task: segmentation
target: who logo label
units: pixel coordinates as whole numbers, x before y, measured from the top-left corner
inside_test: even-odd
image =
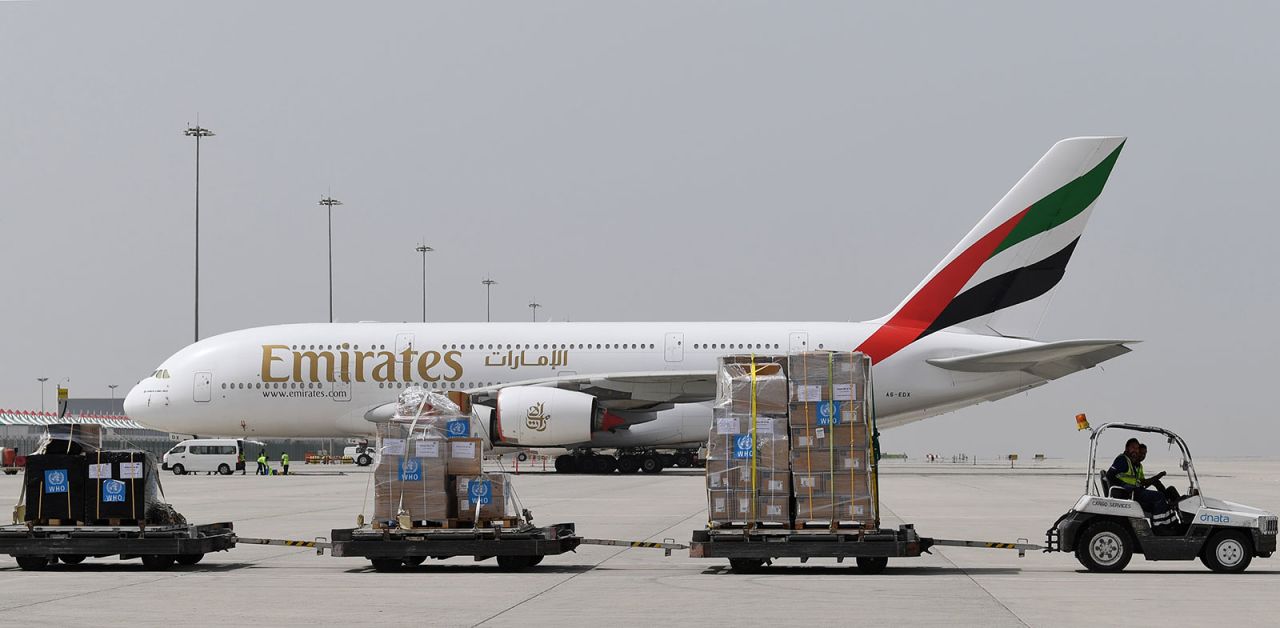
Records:
[[[69,493],[68,471],[64,469],[44,470],[44,488],[46,494],[55,493]]]
[[[822,426],[841,423],[841,403],[837,401],[824,401],[817,404],[817,425]]]
[[[125,483],[117,480],[107,479],[102,482],[102,502],[106,503],[117,502],[122,503],[126,501],[126,487]]]
[[[452,438],[464,438],[470,436],[470,419],[460,419],[447,422],[446,428],[448,436]]]
[[[421,462],[415,458],[406,458],[401,463],[399,477],[400,481],[422,481],[422,471]]]
[[[748,434],[735,437],[734,442],[734,458],[751,458],[753,447],[752,435]]]
[[[468,483],[468,496],[470,502],[482,505],[488,505],[492,503],[492,482],[489,480],[470,480]]]

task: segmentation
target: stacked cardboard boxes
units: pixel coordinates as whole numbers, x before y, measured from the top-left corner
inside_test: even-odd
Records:
[[[721,359],[717,399],[708,446],[707,469],[708,511],[712,523],[789,523],[791,519],[791,491],[789,475],[790,437],[787,416],[787,382],[783,358],[730,356]]]
[[[792,484],[796,500],[795,520],[798,524],[820,522],[835,524],[849,523],[873,527],[878,521],[874,496],[874,472],[867,407],[868,359],[864,354],[845,352],[807,352],[791,355],[788,360]]]

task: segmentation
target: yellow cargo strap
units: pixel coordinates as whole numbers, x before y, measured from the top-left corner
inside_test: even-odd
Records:
[[[756,515],[757,457],[759,444],[757,434],[757,378],[755,358],[754,352],[750,359],[750,408],[751,428],[750,433],[752,446],[750,466],[751,472],[751,480],[750,511],[751,523],[755,523]]]

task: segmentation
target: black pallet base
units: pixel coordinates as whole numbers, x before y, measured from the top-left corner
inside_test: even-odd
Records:
[[[143,556],[192,556],[230,549],[236,545],[232,522],[222,522],[202,525],[156,526],[141,528],[135,526],[0,526],[0,553],[15,557],[102,556],[120,555],[124,557]]]
[[[919,537],[912,526],[905,525],[896,530],[838,530],[833,532],[817,530],[700,530],[693,533],[689,556],[696,558],[757,559],[766,560],[777,558],[869,558],[916,557],[933,545],[931,539]]]
[[[498,557],[500,565],[533,566],[542,556],[556,555],[572,551],[580,544],[581,538],[575,534],[575,524],[566,523],[545,527],[531,527],[512,530],[490,528],[458,529],[377,530],[365,528],[332,530],[331,555],[337,557],[358,557],[370,559],[379,569],[403,562],[422,562],[416,559],[470,556],[480,560],[492,557]],[[507,559],[527,559],[526,563],[512,562]]]

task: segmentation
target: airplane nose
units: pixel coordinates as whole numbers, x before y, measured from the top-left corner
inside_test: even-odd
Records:
[[[123,408],[126,416],[135,421],[139,422],[143,422],[143,416],[146,406],[146,401],[143,394],[140,390],[141,384],[134,386],[126,396],[123,403]]]

